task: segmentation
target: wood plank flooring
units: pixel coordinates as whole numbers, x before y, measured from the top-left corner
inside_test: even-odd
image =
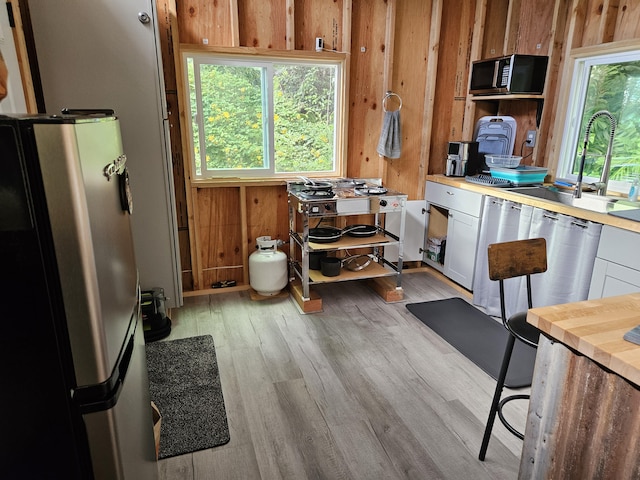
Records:
[[[495,381],[410,314],[404,304],[466,295],[427,271],[403,275],[404,301],[386,304],[361,281],[316,286],[325,306],[322,313],[302,315],[291,297],[252,301],[248,292],[233,292],[216,295],[186,298],[184,308],[172,311],[173,330],[166,340],[209,334],[214,338],[231,438],[227,445],[159,461],[161,480],[204,479],[369,479],[516,479],[522,443],[497,421],[485,463],[477,459]],[[527,402],[511,402],[518,405],[506,414],[517,427],[525,425]]]

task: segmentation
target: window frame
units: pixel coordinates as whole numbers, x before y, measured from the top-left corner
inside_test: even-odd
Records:
[[[180,56],[181,77],[182,81],[178,83],[179,96],[182,100],[181,116],[183,125],[184,146],[183,150],[187,154],[191,181],[200,184],[210,183],[283,181],[298,177],[298,175],[313,176],[321,176],[327,178],[337,178],[344,177],[346,169],[346,157],[347,147],[346,143],[348,122],[348,54],[336,52],[282,51],[244,47],[220,47],[181,45]],[[226,64],[254,66],[262,67],[266,64],[293,62],[314,65],[329,65],[337,67],[334,150],[335,167],[332,172],[323,171],[319,172],[310,171],[297,173],[276,173],[274,162],[274,136],[272,128],[267,128],[265,137],[270,158],[270,168],[246,170],[239,169],[217,170],[213,176],[196,175],[193,135],[193,128],[191,120],[191,103],[188,76],[188,62],[190,58],[214,56]],[[268,95],[266,101],[270,115],[273,111],[273,93],[271,89],[271,78],[266,78],[266,86]],[[264,119],[265,123],[272,119]],[[200,136],[201,143],[204,137]],[[196,84],[196,89],[201,88]]]
[[[577,174],[572,173],[573,159],[580,154],[579,139],[585,132],[579,131],[584,109],[584,104],[588,86],[590,67],[594,65],[640,60],[640,41],[636,39],[629,41],[612,42],[608,44],[577,48],[571,51],[569,63],[563,82],[563,86],[560,97],[566,99],[564,105],[564,113],[556,118],[556,123],[562,121],[562,135],[558,141],[558,154],[556,168],[556,178],[561,178],[576,182]],[[627,193],[631,182],[615,180],[609,180],[608,191],[620,193]],[[597,182],[600,178],[584,176],[583,182]]]

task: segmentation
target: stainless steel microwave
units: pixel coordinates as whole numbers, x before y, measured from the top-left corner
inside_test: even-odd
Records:
[[[548,62],[548,56],[543,56],[514,54],[509,56],[476,61],[472,62],[469,94],[543,94]]]

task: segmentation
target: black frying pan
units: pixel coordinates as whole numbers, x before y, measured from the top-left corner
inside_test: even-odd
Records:
[[[362,237],[362,238],[374,236],[378,230],[375,226],[367,225],[350,225],[341,230],[335,227],[321,227],[311,228],[309,231],[309,241],[317,243],[330,243],[338,241],[342,235],[346,235],[354,237]]]
[[[330,243],[338,241],[342,235],[342,230],[335,227],[318,227],[309,229],[309,241],[317,243]]]
[[[304,180],[304,189],[308,191],[314,191],[321,192],[319,191],[327,192],[332,190],[333,186],[330,182],[322,181],[315,181],[310,179],[306,177],[298,177]]]
[[[306,190],[323,192],[327,191],[327,192],[332,190],[333,185],[331,183],[325,182],[314,182],[313,184],[311,183],[306,183],[305,182],[304,187]]]
[[[359,237],[364,238],[374,236],[377,232],[377,227],[372,225],[362,225],[356,224],[358,225],[353,225],[346,227],[342,231],[342,233],[352,237]]]

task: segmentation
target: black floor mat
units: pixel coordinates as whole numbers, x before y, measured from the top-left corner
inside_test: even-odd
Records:
[[[460,298],[447,299],[420,303],[407,304],[408,310],[426,325],[492,377],[497,379],[509,333],[501,324]],[[516,342],[506,378],[505,386],[509,388],[520,388],[530,386],[535,362],[536,349],[516,340]]]
[[[154,342],[146,344],[149,385],[151,399],[157,406],[162,416],[159,459],[210,448],[229,442],[230,437],[213,339],[210,335],[175,340]]]

